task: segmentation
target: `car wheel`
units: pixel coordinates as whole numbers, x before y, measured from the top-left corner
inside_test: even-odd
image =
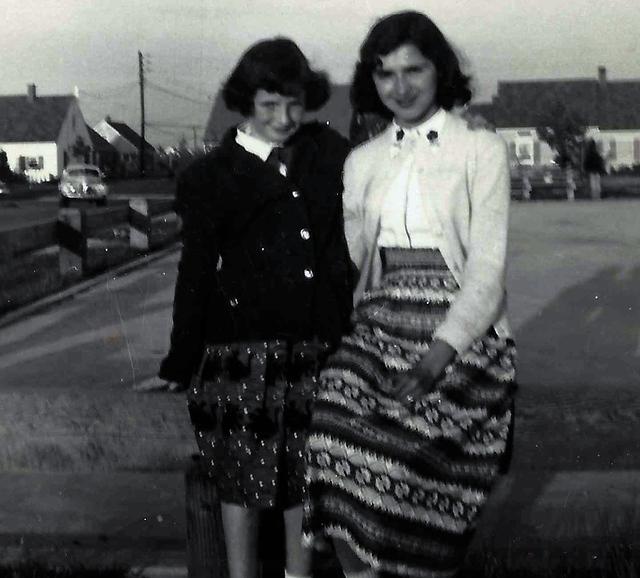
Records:
[[[61,197],[59,201],[59,206],[65,208],[69,207],[70,203],[70,200],[66,197]]]
[[[101,198],[103,199],[97,199],[96,202],[96,206],[98,206],[103,207],[107,205],[107,199],[105,198]]]

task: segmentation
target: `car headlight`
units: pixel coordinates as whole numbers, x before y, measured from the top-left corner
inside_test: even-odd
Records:
[[[98,184],[93,185],[93,187],[92,187],[96,193],[101,194],[105,194],[107,193],[107,189],[106,185],[98,183]]]
[[[71,194],[75,193],[75,189],[72,184],[68,183],[63,183],[60,189],[63,194]]]

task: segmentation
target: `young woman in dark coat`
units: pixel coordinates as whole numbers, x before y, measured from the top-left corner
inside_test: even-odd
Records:
[[[257,577],[257,513],[262,508],[280,508],[284,514],[286,541],[286,568],[288,576],[310,576],[310,553],[300,545],[304,439],[319,366],[347,329],[352,301],[350,263],[344,237],[342,214],[342,169],[349,143],[327,126],[316,123],[302,124],[304,112],[318,110],[330,96],[326,75],[310,70],[307,60],[294,42],[280,37],[253,45],[242,57],[222,89],[226,106],[243,114],[247,121],[227,132],[220,146],[185,170],[178,183],[177,204],[184,223],[182,251],[175,294],[170,352],[161,364],[160,378],[174,384],[189,384],[189,408],[199,447],[220,494],[230,577]]]

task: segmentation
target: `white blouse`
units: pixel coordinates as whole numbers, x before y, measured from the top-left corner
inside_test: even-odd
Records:
[[[440,109],[421,125],[407,129],[394,124],[391,133],[390,156],[403,156],[398,174],[393,180],[382,206],[378,247],[428,248],[438,248],[441,242],[439,227],[432,227],[433,219],[432,211],[428,201],[429,197],[428,183],[420,183],[415,161],[418,154],[437,154],[438,141],[433,131],[440,135],[446,118],[445,110]]]

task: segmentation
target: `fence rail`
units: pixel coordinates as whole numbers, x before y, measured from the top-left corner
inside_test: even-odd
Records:
[[[97,273],[174,242],[179,237],[180,221],[175,212],[173,199],[152,199],[132,198],[127,206],[99,208],[60,208],[56,219],[0,232],[0,314],[55,291],[80,279]]]

